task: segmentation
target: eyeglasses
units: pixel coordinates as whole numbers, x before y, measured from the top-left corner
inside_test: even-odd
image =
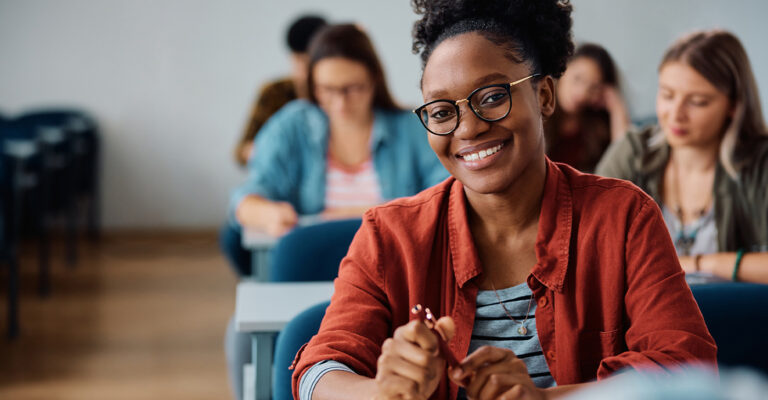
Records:
[[[427,130],[433,134],[442,136],[451,134],[458,128],[460,112],[459,105],[464,102],[468,103],[473,113],[480,119],[487,122],[494,122],[505,118],[511,110],[511,88],[529,79],[539,76],[541,74],[533,74],[526,77],[510,83],[489,85],[475,89],[466,99],[456,100],[438,99],[425,104],[413,110]]]
[[[367,91],[370,87],[370,85],[365,83],[355,83],[342,86],[338,86],[315,84],[315,93],[317,97],[327,97],[338,96],[347,98],[348,97],[358,97]]]

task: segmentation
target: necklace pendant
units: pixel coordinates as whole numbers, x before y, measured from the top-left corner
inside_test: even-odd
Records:
[[[522,325],[518,328],[517,332],[521,335],[526,335],[528,332],[527,328],[523,325]]]

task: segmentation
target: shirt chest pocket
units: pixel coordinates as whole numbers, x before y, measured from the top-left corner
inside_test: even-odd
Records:
[[[606,358],[618,355],[626,350],[626,346],[623,339],[623,332],[619,329],[606,331],[585,331],[581,333],[579,344],[582,378],[589,379],[594,379],[596,373],[601,361]]]

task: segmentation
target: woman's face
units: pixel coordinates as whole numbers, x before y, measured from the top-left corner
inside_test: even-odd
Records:
[[[732,107],[727,96],[716,88],[693,68],[682,62],[669,62],[661,67],[659,74],[659,84],[656,103],[656,113],[661,127],[669,144],[673,147],[680,146],[708,146],[718,143],[727,122],[732,113]]]
[[[554,81],[549,77],[545,77],[536,84],[530,79],[511,88],[511,109],[507,117],[495,122],[485,122],[476,116],[465,102],[460,105],[459,125],[453,133],[443,136],[428,133],[430,145],[447,170],[470,190],[480,193],[501,193],[509,189],[535,162],[544,162],[544,148],[542,115],[550,116],[554,108]],[[457,100],[464,99],[476,88],[487,85],[513,82],[533,74],[528,63],[517,63],[507,58],[507,51],[476,33],[466,33],[445,40],[435,48],[425,67],[422,82],[424,103],[439,99]],[[473,155],[490,149],[493,154],[472,160]]]
[[[603,101],[603,79],[601,71],[598,65],[593,59],[581,56],[574,59],[569,62],[565,72],[558,81],[557,86],[557,100],[558,104],[562,110],[568,113],[575,113],[587,108],[601,108]]]
[[[347,120],[367,117],[371,113],[374,93],[374,83],[367,68],[362,63],[341,57],[333,57],[320,60],[313,67],[314,93],[319,105],[327,114],[330,119],[336,119]]]

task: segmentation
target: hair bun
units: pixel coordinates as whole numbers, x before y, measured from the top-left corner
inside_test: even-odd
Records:
[[[533,62],[539,73],[559,77],[565,69],[567,61],[574,49],[571,32],[572,22],[571,18],[572,6],[568,0],[500,0],[490,1],[468,0],[412,0],[412,5],[416,13],[422,16],[413,26],[413,52],[421,54],[424,65],[434,49],[442,40],[460,33],[472,31],[483,31],[506,38],[522,47],[525,58]]]

